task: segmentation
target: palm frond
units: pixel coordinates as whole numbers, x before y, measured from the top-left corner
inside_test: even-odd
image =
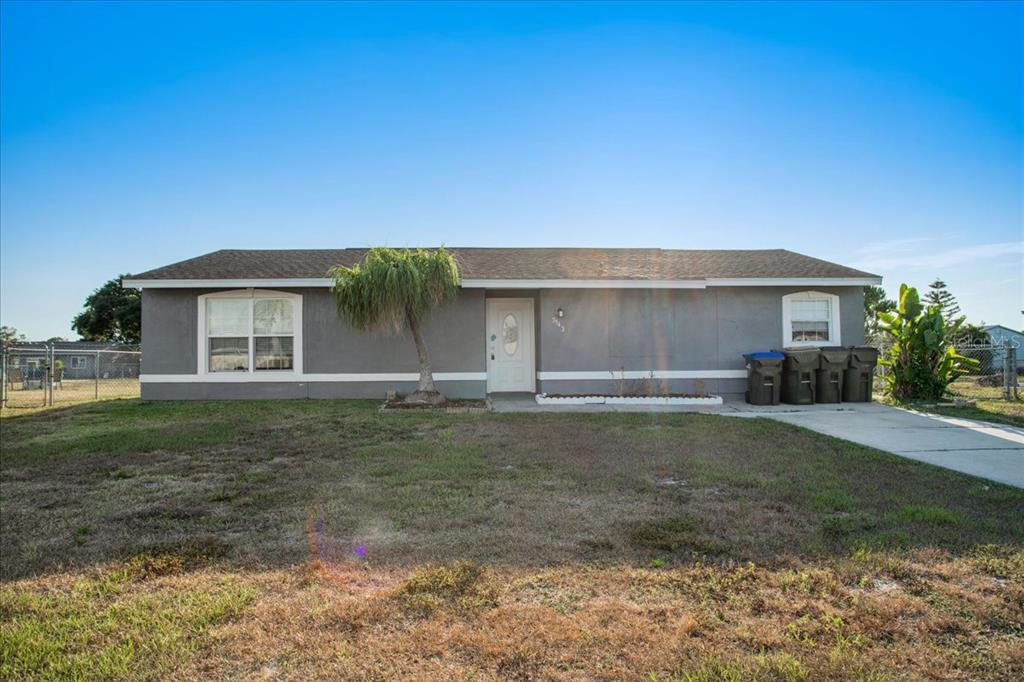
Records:
[[[404,330],[411,320],[423,320],[432,309],[456,297],[459,279],[457,263],[453,255],[445,249],[400,249],[377,247],[368,252],[362,263],[349,267],[339,266],[330,270],[338,314],[357,329],[398,333]]]

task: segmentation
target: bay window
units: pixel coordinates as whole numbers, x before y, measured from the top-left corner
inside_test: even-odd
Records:
[[[783,345],[791,347],[840,345],[839,312],[839,297],[833,294],[810,291],[790,294],[783,296]]]
[[[200,368],[209,373],[235,373],[247,375],[268,372],[300,372],[299,355],[300,342],[297,338],[301,325],[301,296],[271,291],[245,290],[241,291],[219,292],[200,296]]]

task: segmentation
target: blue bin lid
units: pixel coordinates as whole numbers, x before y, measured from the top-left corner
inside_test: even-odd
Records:
[[[747,355],[752,359],[784,359],[784,354],[779,352],[769,351],[764,352],[754,352]]]

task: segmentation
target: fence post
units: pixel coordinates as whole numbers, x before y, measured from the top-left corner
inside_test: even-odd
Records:
[[[1010,398],[1016,400],[1020,398],[1018,387],[1017,358],[1017,354],[1018,350],[1017,346],[1012,346],[1011,349],[1010,374],[1010,384],[1011,388],[1010,393]]]
[[[1011,400],[1013,397],[1013,380],[1015,368],[1013,366],[1013,348],[1008,338],[1003,340],[1003,400]]]
[[[55,361],[55,344],[51,342],[49,349],[48,378],[49,400],[47,404],[52,407],[54,403],[54,383]]]
[[[2,360],[3,364],[0,370],[0,410],[7,406],[6,405],[8,394],[8,371],[9,356],[6,344],[3,344],[2,353]]]
[[[94,373],[94,397],[98,400],[99,381],[100,367],[100,353],[98,350],[95,352]]]

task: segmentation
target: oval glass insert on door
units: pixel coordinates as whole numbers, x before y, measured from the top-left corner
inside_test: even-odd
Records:
[[[503,351],[510,356],[514,355],[518,346],[518,323],[516,317],[510,313],[505,316],[502,326]]]

